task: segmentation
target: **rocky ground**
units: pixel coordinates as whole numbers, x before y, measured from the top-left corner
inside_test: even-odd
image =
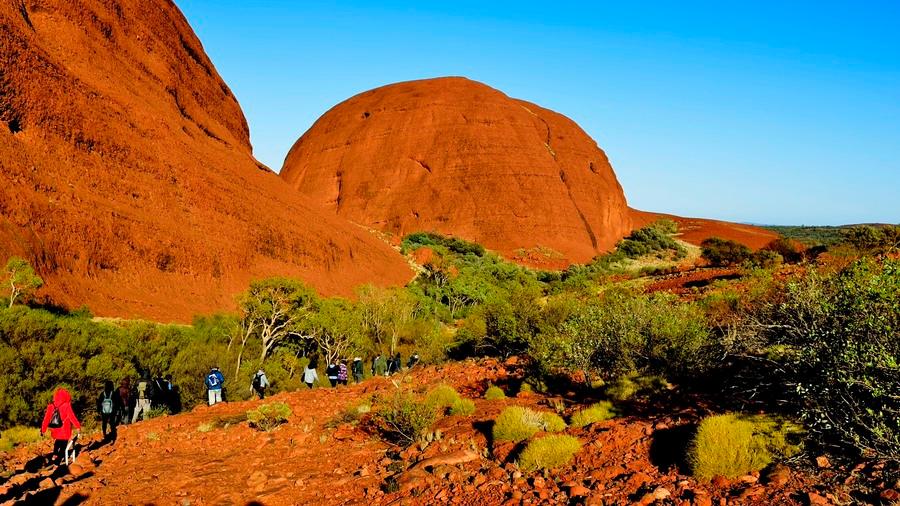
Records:
[[[571,465],[548,473],[526,475],[514,463],[517,448],[513,445],[494,445],[490,438],[492,420],[505,406],[517,404],[549,410],[551,405],[562,406],[567,414],[586,401],[573,392],[555,398],[531,393],[493,401],[482,399],[489,382],[517,392],[521,369],[514,359],[505,365],[491,360],[424,368],[394,380],[378,379],[343,388],[282,393],[270,399],[287,403],[294,410],[289,423],[267,433],[250,428],[241,415],[268,400],[228,403],[121,427],[115,444],[104,444],[95,436],[90,438],[75,464],[55,471],[45,467],[42,454],[50,450],[47,443],[17,450],[4,465],[14,473],[0,484],[0,504],[174,504],[178,505],[397,504],[586,504],[590,505],[661,504],[693,505],[730,504],[816,504],[889,503],[900,497],[892,486],[881,482],[872,496],[861,495],[859,483],[878,481],[880,464],[861,464],[851,470],[833,464],[825,457],[769,469],[734,480],[697,481],[686,474],[680,457],[693,424],[710,409],[702,400],[690,402],[673,390],[669,401],[639,402],[626,407],[626,416],[580,429],[566,429],[585,444]],[[402,386],[422,391],[443,381],[453,385],[463,396],[475,399],[477,410],[471,417],[449,416],[438,421],[429,442],[402,449],[385,443],[369,430],[364,418],[360,424],[340,423],[340,414],[349,407]]]

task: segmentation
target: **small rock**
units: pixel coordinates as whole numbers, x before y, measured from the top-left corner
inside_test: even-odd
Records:
[[[576,484],[568,489],[568,493],[569,497],[586,497],[590,494],[590,490],[585,487],[581,485]]]
[[[758,497],[765,493],[765,488],[759,485],[755,485],[744,490],[738,495],[740,499],[746,500]]]
[[[759,479],[757,476],[749,475],[744,475],[739,478],[739,481],[746,484],[752,484],[750,485],[757,483]]]
[[[56,484],[52,479],[48,477],[40,481],[38,485],[39,489],[43,490],[55,487],[57,485]]]
[[[807,501],[810,506],[829,506],[830,502],[824,497],[816,493],[811,492],[807,494]]]
[[[726,489],[731,487],[731,483],[729,479],[722,476],[715,476],[711,482],[716,488],[722,488]]]
[[[823,455],[821,456],[816,457],[815,461],[817,466],[822,469],[826,469],[831,467],[831,464],[829,460],[826,456]]]
[[[641,498],[640,503],[642,505],[649,505],[659,501],[665,500],[671,496],[671,492],[664,487],[660,486],[653,490],[653,491],[646,494]]]
[[[543,477],[538,476],[532,479],[532,485],[534,488],[539,490],[544,488],[546,484],[546,483]]]
[[[893,502],[900,501],[900,491],[893,489],[887,489],[881,492],[880,497],[883,501],[889,502]]]
[[[766,483],[771,486],[776,487],[782,487],[791,479],[791,471],[785,466],[781,465],[777,465],[766,475]]]
[[[695,506],[712,506],[712,500],[706,495],[698,495],[693,498],[692,504]]]

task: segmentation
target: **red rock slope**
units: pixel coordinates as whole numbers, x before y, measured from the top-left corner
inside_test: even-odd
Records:
[[[732,240],[743,244],[755,250],[760,249],[779,237],[775,232],[755,226],[707,219],[681,217],[660,213],[631,210],[634,227],[639,228],[660,219],[669,219],[675,221],[679,227],[679,238],[691,244],[699,245],[704,240],[711,237],[717,237]]]
[[[412,275],[401,257],[366,231],[313,208],[252,156],[247,123],[234,96],[218,74],[183,16],[170,0],[6,0],[0,3],[0,262],[12,253],[29,257],[45,277],[53,302],[65,305],[88,304],[97,314],[186,321],[194,314],[232,306],[234,296],[253,277],[281,274],[300,277],[326,293],[348,293],[357,284],[373,281],[383,284],[403,283]]]
[[[312,201],[326,206],[339,216],[398,235],[419,231],[436,231],[476,241],[508,257],[528,257],[521,250],[541,249],[558,263],[585,262],[613,245],[632,228],[626,199],[604,152],[577,124],[562,115],[527,102],[517,100],[483,84],[462,78],[440,78],[394,84],[359,94],[329,110],[292,147],[280,175]]]

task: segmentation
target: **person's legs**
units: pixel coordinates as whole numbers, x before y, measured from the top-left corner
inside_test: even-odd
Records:
[[[111,414],[101,414],[101,421],[102,433],[104,438],[108,437],[107,429],[112,425]]]
[[[307,389],[312,389],[313,387],[313,383],[306,383],[306,386],[309,388]]]
[[[66,440],[55,440],[53,449],[52,460],[57,465],[61,464],[64,460],[65,455],[65,451],[68,441]]]
[[[136,423],[140,413],[141,406],[141,402],[142,401],[138,400],[135,405],[131,419],[132,424]]]
[[[223,393],[221,389],[219,390],[214,390],[213,393],[213,404],[215,404],[223,402]]]
[[[145,422],[148,419],[149,413],[151,406],[151,401],[148,399],[143,399],[141,408],[142,414],[142,418]]]
[[[208,390],[208,405],[211,406],[215,404],[215,395],[214,390]]]

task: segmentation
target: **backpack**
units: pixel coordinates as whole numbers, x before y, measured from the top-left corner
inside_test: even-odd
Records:
[[[54,429],[62,428],[63,424],[59,410],[55,404],[53,404],[53,412],[50,421],[48,425],[49,428]]]
[[[108,415],[113,413],[113,407],[112,392],[108,396],[104,392],[104,398],[101,404],[101,414]]]
[[[137,391],[138,399],[144,399],[148,398],[149,383],[143,380],[138,383],[137,387]]]
[[[207,383],[209,387],[214,387],[218,386],[219,382],[218,376],[214,373],[210,373],[207,378]]]
[[[261,376],[260,374],[256,374],[253,379],[252,381],[252,385],[254,389],[259,390],[261,387]]]

